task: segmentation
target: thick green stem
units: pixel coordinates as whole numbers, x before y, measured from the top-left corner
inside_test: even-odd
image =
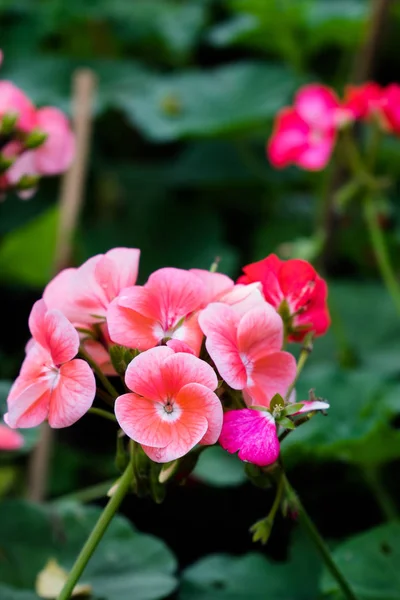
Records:
[[[95,374],[104,387],[114,400],[120,395],[101,370],[99,366],[87,353],[81,346],[79,350],[79,354],[90,366],[93,370]]]
[[[124,472],[113,495],[110,499],[81,551],[78,557],[57,600],[69,600],[74,589],[86,566],[102,538],[112,519],[129,489],[133,478],[132,462],[130,462]]]
[[[335,563],[328,547],[320,535],[316,527],[304,508],[298,496],[289,482],[285,474],[281,474],[284,480],[288,498],[292,505],[298,513],[299,521],[316,547],[327,568],[338,584],[344,596],[348,600],[357,600],[356,596],[349,586],[349,584],[340,570]]]
[[[374,466],[372,467],[363,467],[362,470],[364,477],[381,509],[382,514],[388,521],[397,520],[399,519],[399,514],[396,506],[390,495],[388,493],[381,480],[379,468]]]
[[[380,272],[387,289],[396,307],[398,313],[400,314],[400,288],[399,283],[396,278],[390,261],[385,241],[382,231],[377,218],[377,213],[372,195],[367,194],[364,201],[364,214],[368,229]]]
[[[117,420],[115,416],[111,413],[102,409],[95,407],[93,407],[89,409],[88,413],[97,415],[102,417],[115,423],[117,422]]]

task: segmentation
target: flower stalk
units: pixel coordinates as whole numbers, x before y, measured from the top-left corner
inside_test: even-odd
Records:
[[[86,566],[97,547],[130,487],[133,475],[132,465],[132,461],[130,461],[119,481],[117,488],[104,509],[95,526],[84,545],[77,559],[57,600],[69,600],[75,587],[81,576]]]
[[[292,508],[298,514],[298,518],[300,523],[316,547],[327,568],[338,584],[344,596],[348,600],[357,600],[357,598],[343,574],[335,563],[328,547],[320,535],[318,530],[306,511],[297,494],[289,482],[285,474],[286,473],[282,473],[282,478],[288,499]]]

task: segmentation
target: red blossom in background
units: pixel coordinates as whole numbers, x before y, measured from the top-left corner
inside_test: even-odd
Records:
[[[281,315],[285,323],[290,341],[302,341],[307,333],[313,331],[315,335],[323,335],[327,330],[330,324],[330,318],[327,303],[327,284],[317,273],[309,262],[298,259],[283,261],[273,254],[262,260],[248,265],[243,268],[244,274],[238,279],[238,283],[250,284],[254,282],[261,282],[265,298]]]

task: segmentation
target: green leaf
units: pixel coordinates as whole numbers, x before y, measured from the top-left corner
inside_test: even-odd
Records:
[[[400,558],[400,523],[386,524],[353,537],[337,547],[333,554],[334,560],[349,583],[358,600],[397,600],[400,596],[400,574],[399,570]],[[322,591],[328,595],[335,594],[334,599],[344,598],[339,591],[336,581],[326,572],[322,580]]]
[[[319,561],[308,541],[297,536],[291,552],[292,558],[285,564],[270,561],[260,554],[253,552],[243,556],[235,557],[224,554],[218,554],[206,557],[186,569],[183,573],[182,585],[178,600],[259,600],[264,597],[270,600],[309,600],[317,597],[319,569]]]
[[[275,115],[276,111],[288,102],[299,82],[292,72],[284,67],[273,64],[242,62],[205,71],[188,71],[170,75],[149,75],[145,84],[135,89],[118,90],[118,106],[125,112],[132,123],[141,129],[148,138],[159,141],[169,141],[189,137],[204,137],[235,133],[264,123]],[[173,112],[168,108],[174,104]]]
[[[1,505],[0,520],[0,546],[2,559],[0,563],[0,582],[19,589],[33,590],[37,573],[42,570],[50,558],[55,558],[62,568],[69,570],[88,535],[101,513],[100,509],[89,507],[83,507],[73,504],[66,504],[48,509],[21,501],[5,502]],[[91,584],[95,598],[105,600],[131,600],[133,589],[135,600],[155,600],[169,595],[177,585],[173,574],[177,565],[172,554],[162,541],[152,536],[135,532],[129,522],[124,517],[116,516],[88,565],[82,578],[82,583]]]
[[[299,400],[306,396],[309,389],[314,388],[317,395],[327,399],[330,404],[327,417],[317,414],[308,422],[300,426],[284,442],[282,448],[287,461],[293,463],[303,460],[319,460],[324,459],[341,460],[361,465],[378,465],[394,458],[400,457],[400,431],[393,428],[389,422],[400,412],[400,406],[393,401],[400,393],[399,384],[394,383],[390,385],[383,381],[380,375],[369,370],[359,369],[353,371],[340,369],[330,364],[320,364],[305,371],[297,386],[297,396]]]
[[[38,600],[38,596],[33,592],[11,588],[7,586],[0,584],[0,596],[1,600]]]
[[[243,463],[234,455],[228,453],[218,446],[207,449],[201,453],[198,463],[193,473],[194,476],[205,483],[218,487],[228,487],[240,485],[246,481],[246,476],[244,472]]]
[[[24,446],[20,449],[11,453],[6,453],[5,457],[10,456],[14,456],[17,454],[21,454],[29,452],[34,446],[37,442],[39,435],[39,428],[34,428],[30,429],[23,429],[18,431],[23,436],[24,440]],[[11,387],[12,383],[11,381],[4,380],[0,380],[0,418],[2,418],[7,411],[7,405],[6,400]],[[0,482],[0,490],[1,490],[3,482]]]
[[[0,246],[0,265],[1,281],[24,283],[29,286],[36,287],[43,287],[49,280],[52,274],[53,261],[56,242],[58,223],[58,211],[57,207],[52,207],[28,223],[4,236]]]

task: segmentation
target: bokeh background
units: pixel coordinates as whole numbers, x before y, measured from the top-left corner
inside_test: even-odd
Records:
[[[76,68],[87,67],[95,73],[97,81],[93,131],[83,210],[74,238],[74,265],[115,246],[141,247],[140,282],[144,282],[152,270],[165,266],[209,268],[215,257],[220,257],[220,270],[237,278],[243,265],[275,252],[283,258],[300,257],[312,261],[329,282],[332,327],[325,339],[317,340],[297,392],[304,399],[311,386],[331,403],[329,418],[318,417],[285,440],[284,457],[293,481],[322,532],[333,544],[385,521],[400,504],[400,329],[398,317],[378,277],[376,263],[357,202],[340,211],[334,196],[344,177],[334,162],[324,173],[312,174],[293,168],[277,172],[269,164],[264,151],[276,111],[290,103],[298,86],[315,81],[330,84],[342,95],[346,83],[373,79],[383,84],[400,79],[400,3],[358,0],[71,0],[0,0],[0,42],[5,58],[0,75],[20,86],[37,104],[50,104],[71,111],[71,78]],[[205,452],[187,487],[172,487],[162,506],[135,497],[124,502],[123,511],[140,530],[160,536],[173,549],[182,568],[208,553],[257,551],[281,561],[287,558],[295,521],[278,519],[267,548],[252,546],[248,526],[268,512],[274,492],[255,488],[247,482],[241,462],[215,449]],[[17,375],[28,337],[27,318],[31,307],[52,275],[57,233],[60,180],[43,181],[35,197],[26,202],[10,195],[0,206],[0,296],[1,300],[0,369],[1,389],[5,398],[10,381]],[[71,429],[56,433],[48,488],[50,499],[115,476],[113,427],[87,418]],[[398,273],[400,238],[399,187],[400,139],[384,138],[377,168],[393,182],[385,197],[380,199],[381,222]],[[12,459],[2,459],[0,490],[5,494],[25,494],[27,454]],[[302,580],[303,565],[294,566],[298,584],[291,598],[316,599],[315,582],[320,566],[310,561],[308,582]],[[231,596],[187,595],[181,598],[232,598]],[[245,590],[234,598],[247,598]]]

